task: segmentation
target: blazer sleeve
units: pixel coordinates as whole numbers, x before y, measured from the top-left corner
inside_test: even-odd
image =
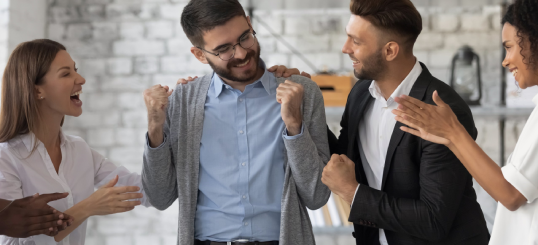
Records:
[[[361,224],[389,230],[414,236],[434,242],[444,239],[448,236],[466,187],[471,179],[469,174],[459,160],[446,146],[420,140],[422,152],[420,159],[419,179],[420,183],[420,194],[418,199],[399,198],[365,185],[361,186],[357,191],[350,215],[349,221],[357,224]],[[476,132],[472,118],[466,113],[457,113],[459,119],[473,137],[476,137]]]

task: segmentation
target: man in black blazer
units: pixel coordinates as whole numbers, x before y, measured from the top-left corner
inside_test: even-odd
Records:
[[[420,14],[409,0],[352,0],[351,7],[352,15],[346,29],[349,36],[342,50],[349,55],[354,64],[355,75],[360,79],[350,93],[341,123],[342,129],[338,139],[329,131],[331,150],[334,154],[324,170],[322,180],[331,190],[352,205],[349,221],[354,223],[356,244],[376,245],[380,244],[401,245],[434,244],[455,244],[484,245],[488,243],[489,235],[484,217],[472,186],[472,177],[452,152],[445,146],[429,142],[400,130],[402,124],[396,121],[390,111],[398,106],[393,100],[397,96],[405,94],[433,105],[432,94],[436,89],[444,101],[448,103],[471,135],[476,139],[477,133],[470,109],[454,90],[441,81],[432,76],[425,65],[417,61],[413,54],[413,45],[421,31],[422,25]]]

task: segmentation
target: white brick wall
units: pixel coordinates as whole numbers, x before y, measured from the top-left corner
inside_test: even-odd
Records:
[[[491,16],[480,14],[466,14],[461,16],[462,21],[462,26],[461,26],[463,31],[482,31],[489,30],[490,28],[490,20]]]
[[[0,76],[3,76],[4,69],[2,68],[6,65],[8,57],[8,33],[9,27],[8,29],[9,19],[9,7],[10,1],[8,0],[0,0],[0,69]]]
[[[111,58],[107,60],[108,72],[109,74],[114,75],[127,75],[132,73],[133,68],[132,63],[132,59],[130,58]]]
[[[433,17],[432,20],[433,29],[438,31],[445,32],[452,32],[456,31],[459,27],[460,23],[459,18],[459,16],[455,14],[441,14]]]
[[[139,22],[122,22],[124,23],[120,23],[120,37],[124,39],[142,39],[144,36],[145,28],[143,23]]]
[[[67,117],[64,126],[66,132],[81,136],[96,150],[118,164],[139,172],[142,167],[142,156],[147,120],[142,91],[153,84],[174,85],[178,78],[203,74],[210,71],[209,66],[202,64],[193,57],[189,50],[192,45],[184,35],[179,20],[185,0],[49,0],[46,19],[46,26],[39,35],[56,40],[66,45],[86,80],[83,91],[84,113],[78,118]],[[417,58],[428,66],[434,75],[447,83],[451,58],[457,49],[464,44],[470,45],[481,54],[484,82],[484,95],[483,104],[498,104],[500,49],[500,8],[493,6],[503,0],[411,0],[418,6],[424,21],[424,30],[415,47]],[[344,28],[348,20],[348,0],[329,1],[319,0],[276,0],[272,1],[255,1],[255,5],[262,8],[254,14],[263,19],[277,34],[284,34],[287,41],[300,51],[320,70],[328,69],[344,74],[351,72],[349,58],[340,51],[345,40]],[[93,217],[89,220],[87,244],[175,244],[177,224],[177,202],[164,212],[153,209],[137,208],[132,212],[108,216]],[[262,48],[262,56],[268,65],[282,64],[312,72],[309,67],[282,44],[276,41],[265,28],[253,20]],[[477,141],[494,160],[498,161],[498,123],[480,119],[475,121],[480,134]],[[0,0],[0,68],[5,66],[9,48],[9,3],[16,1],[19,6],[38,0]],[[524,124],[524,120],[507,121],[507,153],[511,152]],[[317,236],[318,244],[354,244],[350,234],[321,234]],[[26,41],[22,34],[13,37],[14,42]],[[31,18],[19,18],[22,24],[30,24]],[[338,124],[330,124],[332,131],[338,130]]]
[[[113,43],[113,54],[120,56],[134,56],[155,55],[160,55],[165,54],[165,46],[163,41],[157,40],[120,40],[122,41],[117,41]]]

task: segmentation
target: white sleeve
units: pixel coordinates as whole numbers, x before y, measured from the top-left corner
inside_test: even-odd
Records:
[[[8,162],[4,159],[0,159],[0,198],[8,200],[13,200],[23,198],[22,183],[15,168],[12,164]]]
[[[14,238],[3,235],[0,235],[0,244],[5,245],[15,245],[26,244],[22,242],[24,242],[29,241],[33,243],[29,243],[31,244],[35,244],[29,238],[23,240],[27,240],[25,241],[19,241],[23,239],[17,238]]]
[[[356,194],[360,186],[360,185],[359,183],[355,191],[355,193],[353,199],[351,203],[351,206],[353,206],[354,200],[356,196]]]
[[[0,160],[0,199],[13,200],[23,198],[22,187],[21,182],[15,170],[11,164],[3,159]],[[20,244],[19,242],[20,238],[14,238],[2,235],[0,235],[0,244],[12,245],[16,245]]]
[[[528,203],[532,203],[538,196],[538,189],[533,181],[534,180],[538,179],[538,176],[536,172],[534,173],[536,177],[533,179],[529,179],[529,176],[533,173],[525,172],[525,169],[518,169],[513,163],[509,163],[502,168],[503,175],[507,181],[513,185],[523,196],[527,199]]]
[[[514,151],[513,155],[510,156],[507,165],[501,169],[505,178],[505,179],[513,185],[528,201],[528,203],[532,203],[538,196],[538,130],[533,128],[528,133],[524,130],[519,140],[518,145]],[[518,146],[524,149],[517,149]],[[527,123],[531,123],[530,119]],[[535,127],[537,126],[533,125],[531,126]]]
[[[22,182],[25,182],[27,184],[32,181],[31,179],[25,180],[21,180],[16,168],[8,157],[3,154],[0,160],[0,198],[8,200],[12,200],[24,198],[22,188]],[[50,245],[57,244],[52,237],[47,236],[43,235],[31,236],[27,238],[14,238],[3,235],[0,235],[0,244],[4,245],[8,245],[31,244]]]
[[[118,167],[106,158],[94,150],[92,148],[92,155],[95,168],[94,180],[95,188],[99,188],[107,183],[117,175],[119,176],[118,182],[115,186],[137,186],[140,188],[140,192],[144,195],[140,200],[142,204],[147,207],[152,206],[146,196],[142,183],[141,179],[141,175],[137,173],[132,173],[123,166]]]

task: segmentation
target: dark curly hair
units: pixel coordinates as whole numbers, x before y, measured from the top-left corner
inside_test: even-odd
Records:
[[[538,57],[538,0],[517,0],[507,8],[507,11],[502,20],[502,25],[508,23],[517,29],[517,35],[520,40],[518,44],[521,48],[520,52],[523,57],[523,61],[533,69],[538,67],[537,61]],[[528,40],[530,48],[530,54],[528,58],[523,53],[525,44]]]

